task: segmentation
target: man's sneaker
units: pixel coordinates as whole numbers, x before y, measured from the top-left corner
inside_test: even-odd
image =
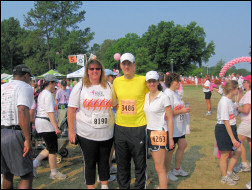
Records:
[[[67,176],[64,174],[63,174],[58,171],[57,172],[57,173],[53,175],[51,173],[50,175],[50,179],[56,179],[61,180],[66,179]]]
[[[251,181],[246,184],[247,189],[251,189]]]
[[[228,176],[222,176],[221,183],[225,183],[229,185],[236,185],[237,183],[237,182],[233,180]]]
[[[110,174],[116,174],[117,172],[117,168],[112,165],[110,169]]]
[[[167,171],[167,176],[169,180],[173,181],[177,181],[179,179],[171,172],[173,171],[169,171],[168,173]]]
[[[228,175],[232,180],[237,181],[241,179],[239,178],[241,177],[237,176],[233,171],[231,175]]]
[[[111,182],[115,180],[116,178],[116,176],[114,175],[110,175],[110,179],[109,177],[108,182]]]
[[[184,177],[189,175],[189,172],[185,172],[181,167],[179,170],[173,169],[173,173],[172,171],[173,175],[178,176],[183,176]]]
[[[110,175],[110,179],[109,177],[108,182],[111,182],[115,180],[116,178],[116,176],[114,175]],[[100,183],[99,175],[97,175],[97,182]]]
[[[233,168],[233,171],[237,173],[242,172],[249,172],[251,169],[248,164],[245,166],[244,166],[241,164]]]
[[[33,176],[36,178],[38,178],[37,171],[37,167],[33,167]]]

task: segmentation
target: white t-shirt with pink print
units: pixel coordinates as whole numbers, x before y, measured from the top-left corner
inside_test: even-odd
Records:
[[[239,103],[243,105],[248,104],[252,105],[251,104],[251,90],[247,91],[246,93],[242,98]],[[241,121],[248,124],[251,124],[251,108],[248,114],[241,113]]]
[[[40,117],[44,117],[49,118],[48,114],[49,112],[53,112],[56,120],[57,122],[57,105],[54,98],[52,93],[49,91],[45,89],[39,94],[37,104],[37,116]],[[46,120],[47,119],[36,118],[35,121],[35,126],[38,133],[47,132],[54,132],[55,130],[53,126],[50,121]]]

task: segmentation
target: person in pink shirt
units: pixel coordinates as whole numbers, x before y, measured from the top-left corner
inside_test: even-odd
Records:
[[[237,105],[238,110],[241,114],[241,122],[237,131],[239,140],[241,141],[241,147],[242,151],[241,158],[241,164],[233,169],[236,172],[246,172],[250,171],[250,167],[248,163],[247,164],[246,154],[246,150],[244,146],[244,142],[246,139],[248,143],[250,148],[250,153],[251,151],[251,75],[249,75],[243,78],[243,84],[246,91],[245,95],[242,97],[239,103],[239,105]]]

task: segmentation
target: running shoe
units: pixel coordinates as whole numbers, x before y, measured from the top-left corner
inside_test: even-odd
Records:
[[[237,182],[233,180],[228,176],[222,176],[221,183],[225,183],[229,185],[236,185],[237,183]]]
[[[117,168],[112,165],[110,169],[110,174],[116,174],[117,172]]]
[[[212,115],[212,112],[208,112],[204,115]]]
[[[167,176],[169,180],[173,181],[177,181],[179,179],[171,172],[173,171],[169,171],[168,173],[167,171]]]
[[[251,181],[246,184],[247,189],[251,189]]]
[[[36,178],[38,178],[37,171],[37,167],[33,167],[33,176]]]
[[[184,171],[181,167],[179,170],[173,169],[173,173],[172,171],[173,175],[178,176],[183,176],[184,177],[189,175],[189,172]]]
[[[240,180],[240,177],[233,172],[232,173],[231,175],[227,175],[233,180],[236,181]]]
[[[57,173],[53,175],[51,173],[50,175],[50,179],[56,179],[61,180],[66,179],[67,176],[66,175],[61,173],[62,172],[57,171]]]
[[[247,163],[246,166],[244,166],[241,164],[233,168],[233,171],[237,173],[242,172],[249,172],[251,169]]]
[[[114,175],[110,175],[110,179],[109,177],[108,182],[111,182],[115,180],[116,178],[116,176]],[[97,175],[97,182],[100,183],[99,175]]]
[[[110,175],[110,179],[109,177],[108,182],[111,182],[115,180],[116,178],[116,176],[114,175]]]
[[[107,185],[101,185],[101,189],[109,189]]]

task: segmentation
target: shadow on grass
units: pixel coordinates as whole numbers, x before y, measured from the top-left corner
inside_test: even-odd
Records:
[[[177,189],[178,185],[185,180],[189,178],[190,178],[190,176],[194,171],[196,166],[196,162],[200,160],[201,158],[205,156],[205,155],[200,153],[199,150],[203,147],[201,146],[193,146],[189,148],[191,149],[186,150],[186,152],[184,154],[182,162],[182,168],[190,173],[190,175],[186,177],[180,177],[182,176],[177,177],[180,178],[176,181],[175,182],[169,181],[168,186],[169,189]]]

